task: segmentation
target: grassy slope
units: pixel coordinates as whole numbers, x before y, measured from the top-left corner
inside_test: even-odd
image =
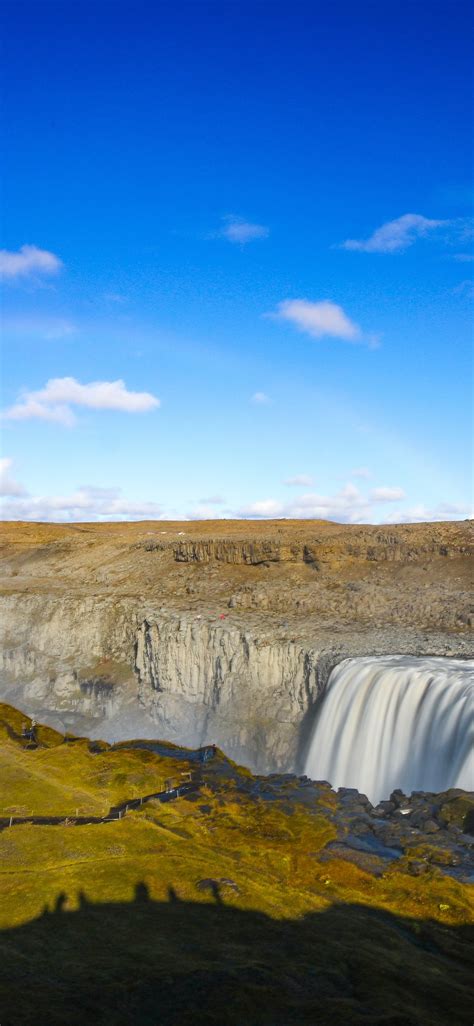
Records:
[[[444,1026],[449,991],[457,1006],[449,1021],[462,1025],[468,999],[468,977],[463,974],[464,931],[472,916],[467,887],[433,869],[422,877],[412,877],[400,865],[377,878],[342,860],[323,861],[318,854],[335,832],[329,819],[330,793],[314,810],[298,805],[291,813],[284,801],[268,803],[245,794],[239,785],[248,774],[220,757],[203,767],[204,782],[198,799],[166,804],[150,803],[119,822],[79,827],[18,826],[0,833],[0,949],[7,1014],[1,1024],[81,1022],[100,1004],[100,1023],[176,1023],[199,1022],[245,1024],[267,1022],[272,1026],[314,1022],[315,1007],[323,1022],[431,1023]],[[39,732],[47,747],[25,752],[17,735],[24,717],[3,706],[0,710],[1,807],[26,804],[37,813],[71,814],[78,804],[96,814],[125,797],[158,789],[161,780],[186,769],[185,763],[140,750],[108,749],[93,755],[84,741],[67,747],[55,731]],[[223,907],[196,884],[207,878],[232,880],[239,887],[222,886]],[[402,1014],[408,984],[416,1018],[381,1018],[381,1007]],[[214,1004],[201,1019],[194,988],[201,988],[205,979]],[[35,995],[22,992],[20,1003],[14,1006],[12,993],[26,967]],[[232,1019],[225,993],[236,986],[243,1005]],[[114,1003],[124,979],[136,997]],[[152,902],[134,901],[136,887],[145,883]],[[170,980],[179,981],[181,1008],[168,994]],[[160,994],[162,1019],[149,1003],[150,990]],[[71,986],[75,1012],[65,1013]],[[189,990],[188,1003],[196,1009],[193,1020],[184,1000]],[[109,994],[107,1016],[101,998]],[[60,894],[61,911],[53,912]],[[377,1007],[379,1018],[368,1018]]]
[[[123,801],[162,789],[164,778],[178,778],[181,772],[189,768],[187,763],[170,758],[159,757],[145,750],[111,749],[105,744],[102,752],[92,754],[87,739],[79,739],[69,744],[63,744],[63,736],[48,727],[38,727],[37,740],[45,746],[29,751],[21,741],[21,725],[30,718],[6,705],[0,703],[0,815],[74,815],[79,808],[79,815],[105,816],[110,807]]]

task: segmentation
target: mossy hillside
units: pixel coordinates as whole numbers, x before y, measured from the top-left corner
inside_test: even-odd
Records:
[[[22,729],[25,724],[30,728],[32,724],[31,718],[15,708],[5,703],[0,703],[0,742],[3,742],[9,738],[22,747],[26,747],[26,743],[22,736]],[[39,744],[43,746],[50,747],[64,742],[64,736],[54,729],[39,723],[36,727],[36,736]]]
[[[276,918],[292,917],[336,903],[359,903],[414,918],[437,920],[441,923],[462,924],[473,920],[467,889],[457,881],[434,873],[419,879],[394,869],[377,879],[346,860],[319,861],[318,854],[329,830],[317,817],[294,813],[295,835],[285,829],[283,812],[265,809],[254,816],[251,841],[247,830],[238,833],[239,818],[247,818],[249,810],[242,806],[231,814],[231,829],[227,810],[222,817],[219,809],[199,815],[195,805],[184,800],[178,804],[148,808],[139,813],[132,813],[120,821],[82,827],[25,825],[5,830],[0,835],[1,928],[25,921],[41,913],[45,907],[52,908],[60,891],[68,895],[68,908],[75,908],[82,891],[91,902],[130,901],[137,883],[145,881],[154,900],[165,900],[171,885],[182,900],[212,900],[212,891],[200,893],[199,882],[206,879],[229,880],[238,887],[223,885],[224,900],[236,907],[259,909]]]
[[[159,756],[145,749],[121,747],[117,750],[103,743],[91,743],[86,739],[68,739],[59,733],[41,725],[34,729],[39,746],[31,749],[21,735],[22,724],[32,725],[30,719],[3,703],[0,708],[0,816],[48,815],[55,816],[88,815],[105,816],[110,807],[130,799],[162,790],[166,779],[181,780],[183,774],[193,767],[185,760],[173,758],[170,746],[170,756]]]
[[[152,801],[117,822],[85,826],[17,825],[0,833],[1,885],[4,895],[3,926],[29,918],[53,903],[59,891],[66,891],[73,906],[80,891],[84,891],[91,902],[128,901],[138,881],[145,879],[154,898],[163,900],[170,885],[189,901],[198,898],[197,883],[207,878],[232,880],[228,899],[239,907],[259,909],[277,917],[299,914],[337,902],[360,902],[410,916],[454,923],[468,922],[471,916],[467,887],[430,866],[420,879],[410,874],[410,857],[391,864],[380,878],[339,857],[329,858],[325,846],[337,836],[332,816],[337,796],[326,787],[310,805],[288,799],[297,794],[296,781],[283,782],[270,801],[252,793],[262,782],[220,755],[202,767],[199,793],[167,804]],[[80,799],[98,816],[119,800],[138,794],[152,793],[166,776],[183,772],[186,761],[161,756],[147,750],[120,748],[92,754],[86,741],[26,751],[9,737],[0,747],[0,758],[3,768],[0,801],[4,808],[23,801],[39,815],[53,814],[73,816]],[[417,849],[413,850],[413,860],[421,856]]]
[[[338,798],[328,787],[304,788],[296,778],[256,778],[220,754],[200,768],[199,792],[165,804],[152,800],[117,821],[79,826],[16,825],[0,832],[0,982],[3,1026],[55,1026],[93,1021],[105,1026],[160,1025],[261,1026],[319,1024],[326,1026],[446,1026],[463,1026],[469,1002],[468,941],[466,930],[473,917],[468,887],[427,863],[422,876],[411,876],[410,862],[424,858],[430,845],[414,849],[378,877],[326,848],[335,839]],[[91,750],[85,739],[68,744],[55,732],[41,748],[25,750],[21,738],[11,736],[17,713],[2,709],[0,803],[6,805],[14,794],[42,814],[50,813],[53,800],[59,815],[73,815],[79,794],[97,810],[107,808],[136,790],[151,794],[163,777],[184,771],[187,764],[172,746],[161,746],[170,756],[124,746]]]
[[[470,1002],[469,943],[465,923],[469,917],[461,886],[450,880],[414,880],[400,873],[375,881],[350,863],[312,864],[305,873],[303,858],[295,870],[294,845],[284,839],[279,810],[265,808],[254,818],[253,844],[246,833],[239,843],[226,815],[220,825],[218,808],[204,814],[212,835],[210,841],[191,801],[156,809],[153,805],[120,821],[82,828],[19,826],[0,834],[1,885],[0,988],[5,1026],[78,1025],[90,1020],[105,1026],[206,1024],[213,1026],[269,1026],[275,1025],[372,1026],[463,1026]],[[236,881],[239,891],[223,884],[217,905],[211,891],[198,887],[207,877]],[[234,826],[245,809],[241,806],[229,814]]]

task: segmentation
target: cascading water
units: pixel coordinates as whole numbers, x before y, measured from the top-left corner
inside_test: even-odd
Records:
[[[439,792],[454,786],[468,790],[474,788],[474,661],[429,657],[387,656],[344,660],[332,671],[315,725],[305,768],[306,774],[314,780],[327,780],[336,788],[342,786],[356,788],[374,802],[387,798],[396,787],[408,794],[415,790]]]

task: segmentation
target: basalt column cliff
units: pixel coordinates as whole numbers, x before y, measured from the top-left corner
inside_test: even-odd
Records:
[[[385,527],[351,526],[312,521],[221,522],[46,525],[13,523],[2,525],[2,637],[0,697],[54,726],[115,740],[132,736],[164,737],[190,746],[215,741],[231,756],[259,771],[302,769],[306,761],[316,701],[326,686],[330,671],[345,658],[390,655],[466,657],[472,655],[471,631],[473,610],[469,597],[472,524],[468,522]]]

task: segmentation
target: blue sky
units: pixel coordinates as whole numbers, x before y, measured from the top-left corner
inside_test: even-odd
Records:
[[[472,508],[471,374],[472,226],[469,6],[461,2],[208,3],[7,1],[3,10],[8,45],[3,68],[7,143],[2,186],[3,458],[4,517],[54,520],[222,516],[314,516],[366,522],[464,518]]]

